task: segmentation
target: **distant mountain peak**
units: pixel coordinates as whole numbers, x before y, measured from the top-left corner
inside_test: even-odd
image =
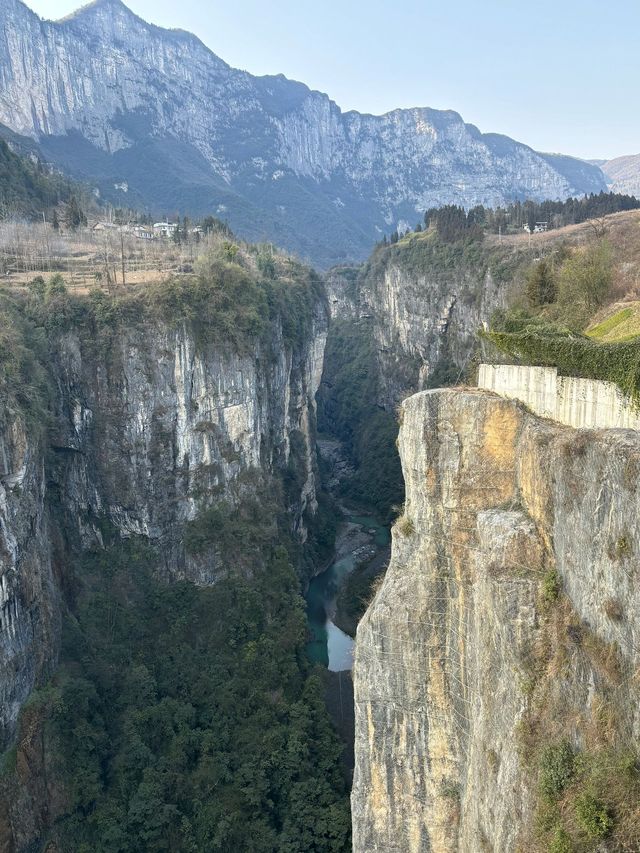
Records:
[[[226,63],[218,57],[194,34],[178,28],[164,28],[148,22],[131,10],[123,0],[93,0],[68,15],[52,23],[60,25],[87,24],[100,23],[102,31],[109,28],[112,22],[117,25],[120,30],[124,25],[133,27],[137,26],[142,29],[154,33],[162,38],[169,39],[196,44],[226,67]]]
[[[99,12],[107,11],[127,14],[135,18],[139,17],[121,0],[92,0],[92,1],[80,7],[61,19],[60,22],[65,22],[84,17]]]
[[[601,168],[608,180],[611,191],[630,194],[640,198],[640,154],[634,155],[624,155],[604,162]]]
[[[398,109],[381,116],[342,111],[329,97],[281,75],[258,77],[230,67],[191,33],[160,28],[139,18],[120,0],[96,0],[60,22],[43,21],[18,0],[0,0],[0,123],[38,142],[47,159],[79,178],[93,182],[106,200],[122,205],[121,185],[129,186],[126,203],[160,214],[217,215],[248,239],[272,241],[322,266],[367,256],[373,243],[402,224],[418,222],[427,208],[444,204],[498,206],[517,199],[558,199],[605,189],[604,175],[597,167],[561,155],[542,155],[507,136],[481,132],[453,110],[440,111],[424,107]]]

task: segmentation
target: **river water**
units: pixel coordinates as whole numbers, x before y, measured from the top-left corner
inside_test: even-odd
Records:
[[[355,567],[364,545],[369,545],[368,553],[372,558],[377,551],[387,546],[389,541],[389,530],[372,517],[352,515],[345,520],[352,526],[357,525],[365,536],[360,538],[358,548],[337,558],[330,567],[311,581],[306,597],[308,622],[310,639],[306,649],[310,660],[326,665],[330,671],[338,672],[352,669],[354,645],[353,639],[335,625],[331,617],[335,611],[336,599],[341,582]]]

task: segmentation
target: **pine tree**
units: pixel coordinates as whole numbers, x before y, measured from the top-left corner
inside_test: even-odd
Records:
[[[64,220],[66,225],[73,230],[77,230],[78,228],[87,224],[87,219],[85,214],[81,207],[80,203],[75,194],[72,194],[67,203],[65,210]]]

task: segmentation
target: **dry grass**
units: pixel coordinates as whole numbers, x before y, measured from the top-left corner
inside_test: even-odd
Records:
[[[619,600],[612,598],[607,598],[603,604],[603,609],[608,618],[614,621],[619,622],[623,620],[624,616],[624,611]]]
[[[612,685],[617,686],[622,682],[623,666],[619,647],[617,643],[607,643],[590,631],[585,631],[583,643],[585,651],[598,674]]]
[[[557,601],[543,611],[541,629],[525,663],[528,675],[532,678],[532,689],[527,696],[527,710],[516,729],[517,741],[523,765],[530,774],[530,783],[536,797],[535,814],[523,830],[522,850],[528,853],[548,853],[552,851],[640,851],[640,776],[637,756],[631,748],[620,690],[627,690],[623,677],[623,663],[617,644],[605,642],[578,618],[566,596],[560,594]],[[550,771],[545,762],[545,751],[564,743],[572,744],[575,756],[565,780],[559,790],[545,793],[543,776]],[[560,687],[574,672],[589,669],[596,674],[593,699],[586,706],[578,690],[574,697]],[[619,603],[602,605],[617,616]]]
[[[88,228],[73,232],[54,232],[52,228],[41,223],[2,221],[0,225],[0,283],[9,288],[22,288],[39,275],[46,278],[59,271],[68,287],[81,294],[96,285],[121,287],[123,261],[126,284],[137,286],[156,283],[192,268],[200,254],[208,252],[228,237],[217,232],[201,236],[201,241],[176,244],[171,240],[159,239],[150,241],[138,239],[131,233],[120,234],[116,229],[102,232],[94,232]]]
[[[371,585],[370,592],[369,596],[365,600],[365,611],[368,610],[382,586],[385,580],[386,572],[382,572],[379,576],[374,579]]]
[[[404,537],[412,536],[415,532],[415,527],[413,521],[407,516],[403,514],[395,523],[394,528],[398,533]]]

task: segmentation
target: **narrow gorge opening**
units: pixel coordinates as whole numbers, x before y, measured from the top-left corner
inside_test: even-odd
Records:
[[[319,467],[323,490],[328,496],[338,521],[334,559],[328,569],[311,580],[306,596],[311,636],[309,652],[313,660],[323,663],[333,672],[351,669],[354,637],[357,625],[388,562],[391,519],[402,502],[403,482],[396,445],[397,419],[380,404],[379,369],[371,321],[334,317],[329,328],[322,380],[317,398]]]

